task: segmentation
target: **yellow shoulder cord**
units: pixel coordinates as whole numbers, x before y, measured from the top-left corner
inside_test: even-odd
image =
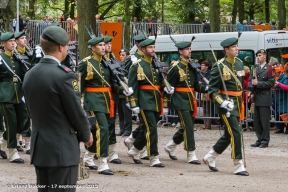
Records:
[[[91,63],[87,60],[89,66],[91,66],[94,70],[105,83],[110,87],[112,86],[105,80],[103,76],[100,75],[100,74]]]
[[[226,66],[227,69],[235,80],[239,85],[243,91],[243,89],[242,84],[233,72],[227,67]],[[226,65],[225,65],[221,62],[218,64],[222,64],[224,68]]]
[[[148,78],[145,74],[143,70],[143,73],[145,78],[151,85],[152,86],[158,91],[160,95],[161,95],[160,89],[159,91],[155,86],[154,84],[153,86],[153,84]],[[137,64],[141,67],[140,63]]]

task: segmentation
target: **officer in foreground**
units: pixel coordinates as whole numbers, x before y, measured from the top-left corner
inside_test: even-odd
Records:
[[[46,185],[46,189],[50,190],[52,186],[57,188],[60,185],[76,185],[80,155],[79,142],[84,142],[86,146],[91,146],[93,141],[89,126],[90,126],[85,112],[81,106],[81,99],[76,75],[67,67],[60,65],[61,61],[63,61],[67,54],[68,34],[61,28],[52,26],[45,29],[41,35],[40,42],[45,55],[36,66],[31,69],[26,75],[24,80],[23,87],[26,103],[33,125],[31,140],[31,162],[35,167],[38,185]],[[70,191],[75,191],[77,188],[71,188]]]
[[[216,167],[216,157],[220,154],[231,144],[231,158],[233,159],[234,167],[234,171],[233,171],[236,175],[247,176],[249,175],[244,166],[241,149],[242,145],[241,138],[239,123],[239,119],[241,120],[244,115],[244,107],[242,99],[241,99],[243,91],[243,82],[245,74],[242,61],[237,58],[238,54],[238,39],[233,37],[234,38],[229,38],[221,42],[221,46],[223,47],[226,54],[226,57],[218,61],[212,66],[211,73],[208,92],[209,92],[211,98],[215,105],[216,113],[219,114],[225,125],[225,130],[224,135],[220,138],[209,152],[205,155],[203,160],[209,167],[211,171],[217,172],[219,170]],[[221,80],[222,77],[227,89],[226,91]],[[226,97],[226,93],[229,95],[229,101]],[[221,71],[219,72],[217,65],[219,66]],[[219,76],[223,74],[223,77]]]

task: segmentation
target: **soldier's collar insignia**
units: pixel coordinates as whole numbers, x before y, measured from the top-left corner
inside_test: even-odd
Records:
[[[185,65],[188,65],[189,61],[190,60],[186,60],[181,58],[180,62]]]
[[[141,56],[143,56],[144,55],[142,51],[138,50],[137,53]]]
[[[92,58],[97,61],[100,62],[102,61],[102,56],[97,55],[93,53]]]
[[[24,49],[23,49],[18,46],[17,45],[17,50],[20,54],[24,54],[26,50],[25,51],[25,46],[24,48]]]
[[[152,58],[148,58],[144,56],[143,59],[145,61],[149,63],[150,65],[152,62]]]
[[[231,58],[227,57],[226,59],[229,63],[234,64],[235,62],[235,58]]]
[[[79,91],[79,88],[78,83],[75,79],[74,81],[73,79],[72,84],[74,91]]]
[[[10,58],[13,54],[13,52],[5,51],[5,55],[9,56]]]

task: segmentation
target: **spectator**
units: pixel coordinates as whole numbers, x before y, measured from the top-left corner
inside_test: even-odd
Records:
[[[245,71],[244,81],[243,86],[244,84],[244,92],[243,99],[244,97],[245,110],[247,107],[249,111],[250,110],[251,104],[251,99],[248,99],[248,97],[246,101],[247,94],[245,93],[247,93],[247,89],[250,75],[250,67],[246,66],[244,66],[244,73]],[[242,127],[245,132],[247,130],[246,125],[245,123]],[[253,122],[249,122],[248,125],[252,127],[253,127]],[[246,118],[248,114],[246,114],[245,116]],[[246,109],[244,112],[246,113]],[[248,55],[247,58],[248,56],[250,60],[250,58]]]
[[[192,24],[203,24],[199,21],[199,17],[195,17],[194,19],[194,23]]]
[[[250,25],[248,25],[246,20],[243,20],[243,31],[250,31],[249,26]]]
[[[21,18],[21,13],[19,13],[19,31],[17,32],[20,32],[24,30],[24,26],[22,16]]]
[[[15,19],[13,19],[13,31],[16,32],[17,20]]]
[[[279,28],[276,26],[276,22],[273,21],[271,27],[270,25],[270,30],[277,30]]]
[[[119,53],[120,57],[120,61],[125,61],[128,56],[130,55],[129,50],[125,49],[121,49]]]
[[[148,31],[149,34],[153,36],[153,35],[157,33],[157,22],[154,16],[151,16],[150,19]]]
[[[199,93],[201,94],[200,98],[200,102],[203,109],[204,122],[204,126],[203,129],[211,129],[211,121],[213,121],[209,118],[204,118],[206,117],[210,117],[211,111],[209,94],[207,93]],[[210,74],[209,65],[208,61],[203,61],[201,64],[201,71],[202,75],[199,75],[198,73],[198,82],[203,85],[207,85],[207,81],[206,83],[203,77],[205,77],[208,81],[210,78]]]
[[[274,87],[279,88],[274,92],[276,92],[275,96],[276,102],[276,118],[277,120],[280,119],[280,115],[284,114],[288,112],[287,105],[288,98],[287,94],[288,86],[288,64],[284,64],[286,65],[284,66],[285,72],[279,77],[278,81],[274,82],[276,83],[276,86]],[[278,130],[273,133],[284,133],[284,123],[279,123],[277,124]],[[285,125],[286,129],[285,134],[288,134],[288,129],[287,125]],[[280,88],[282,89],[279,89]]]
[[[251,20],[250,25],[255,25],[255,24],[254,20]]]
[[[203,33],[210,33],[210,23],[206,22],[208,21],[204,19],[203,22]]]
[[[27,32],[29,25],[28,27],[29,20],[30,22],[30,17],[26,17],[26,19],[24,23],[23,22],[24,30],[26,30],[27,33],[28,31]]]
[[[240,21],[238,21],[237,26],[237,30],[238,32],[242,32],[243,30],[243,26]]]
[[[144,23],[149,23],[148,18],[146,15],[143,20]]]
[[[132,33],[135,35],[137,35],[138,29],[139,29],[138,26],[139,25],[137,17],[133,17],[132,28]]]
[[[121,18],[119,17],[117,17],[117,22],[121,22]]]
[[[250,69],[252,65],[251,57],[250,56],[246,56],[244,59],[243,64],[244,66],[248,66]]]

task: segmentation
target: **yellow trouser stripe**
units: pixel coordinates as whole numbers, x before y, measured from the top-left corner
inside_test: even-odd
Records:
[[[184,147],[184,151],[185,149],[187,152],[188,148],[187,139],[186,128],[184,120],[182,114],[180,110],[178,110],[179,117],[181,125],[184,131],[183,132]]]
[[[143,110],[140,110],[140,112],[142,116],[145,126],[146,130],[146,138],[147,142],[146,145],[147,151],[147,155],[150,156],[150,131],[148,123],[146,119],[146,117]]]
[[[234,137],[231,126],[230,125],[226,116],[224,115],[222,115],[222,117],[227,127],[228,133],[230,134],[231,150],[231,158],[234,159],[235,159],[235,150]]]
[[[100,129],[97,119],[96,120],[95,126],[96,128],[96,134],[95,132],[97,140],[96,141],[96,150],[95,152],[97,157],[100,157],[100,138],[101,140],[100,133]],[[90,115],[92,116],[96,115],[94,113],[94,111],[90,111]],[[93,142],[95,142],[94,140]]]
[[[7,149],[8,147],[10,135],[10,130],[7,114],[5,108],[2,102],[2,107],[4,114],[4,116],[6,120],[5,122],[6,126],[6,131],[8,135],[7,136]]]

